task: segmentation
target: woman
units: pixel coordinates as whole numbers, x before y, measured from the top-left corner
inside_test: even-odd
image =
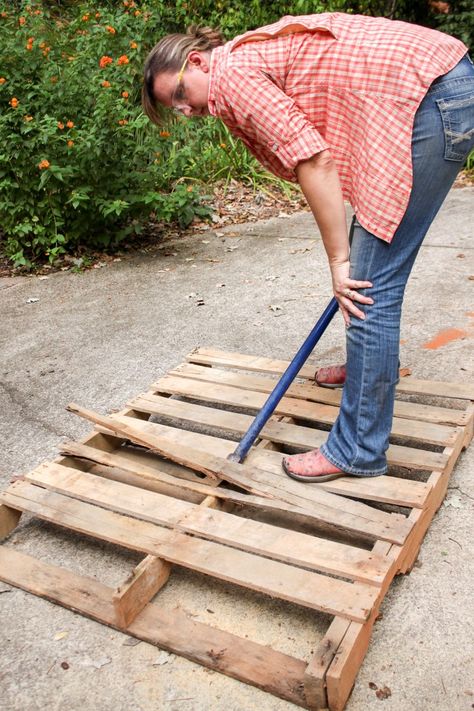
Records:
[[[387,473],[386,459],[398,373],[401,307],[406,282],[423,239],[474,142],[474,67],[462,42],[434,30],[388,19],[330,13],[300,17],[286,17],[274,24],[247,33],[224,44],[218,31],[191,27],[187,35],[168,35],[157,44],[146,60],[142,105],[151,120],[159,124],[162,107],[174,109],[186,116],[216,115],[276,175],[299,183],[318,224],[328,258],[334,292],[347,328],[347,367],[321,373],[330,381],[345,382],[339,415],[324,445],[317,450],[285,457],[282,465],[289,476],[304,482],[320,482],[346,475],[375,476]],[[356,215],[350,255],[343,198],[349,201]]]

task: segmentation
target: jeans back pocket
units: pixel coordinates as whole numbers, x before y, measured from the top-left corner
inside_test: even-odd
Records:
[[[461,162],[465,160],[470,150],[474,144],[474,80],[471,89],[451,97],[446,97],[435,100],[439,110],[444,128],[445,146],[444,159]]]

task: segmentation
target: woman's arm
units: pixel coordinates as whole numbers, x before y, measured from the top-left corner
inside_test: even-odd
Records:
[[[307,160],[300,162],[296,168],[297,179],[312,211],[320,230],[330,266],[334,293],[342,313],[345,323],[349,324],[350,314],[364,320],[365,315],[354,303],[372,304],[373,300],[352,290],[373,286],[370,282],[349,279],[350,262],[345,209],[342,192],[336,167],[328,151],[324,150]],[[350,298],[346,295],[348,290],[351,290]]]

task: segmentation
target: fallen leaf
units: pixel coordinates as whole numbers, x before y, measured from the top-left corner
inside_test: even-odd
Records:
[[[266,281],[271,281],[275,280],[279,278],[279,276],[271,275],[267,276],[265,278]]]
[[[411,368],[407,367],[406,367],[399,369],[399,375],[400,377],[404,377],[408,376],[412,374],[412,372]]]
[[[49,278],[49,276],[39,276],[39,280],[44,281],[44,280],[48,280]]]
[[[225,283],[223,283],[215,285],[218,287],[216,288],[222,288],[226,286]]]
[[[226,249],[227,252],[232,252],[238,249],[238,245],[230,245],[232,246],[227,246]]]
[[[210,240],[202,240],[200,241],[204,244],[209,244],[210,242]]]
[[[27,305],[28,304],[30,304],[34,303],[39,302],[39,298],[33,297],[31,297],[26,300]]]
[[[392,695],[391,689],[389,687],[385,686],[376,691],[376,695],[380,700],[384,700],[388,698]]]
[[[464,253],[461,253],[456,255],[458,257],[456,258],[463,259],[465,258],[465,254]]]
[[[474,275],[470,275],[468,278],[468,280],[473,280],[474,282]]]
[[[377,684],[376,684],[373,682],[369,682],[368,687],[373,690],[377,690],[378,688]]]
[[[54,637],[54,641],[58,641],[67,637],[68,636],[68,632],[66,631],[65,631],[57,633]]]

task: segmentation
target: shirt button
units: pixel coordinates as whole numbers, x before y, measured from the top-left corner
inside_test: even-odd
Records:
[[[276,143],[275,142],[272,146],[272,150],[275,151],[277,151],[279,147],[280,146]]]

